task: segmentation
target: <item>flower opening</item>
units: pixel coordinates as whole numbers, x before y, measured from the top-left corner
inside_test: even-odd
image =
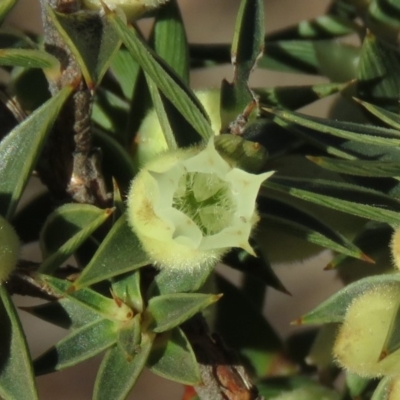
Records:
[[[157,265],[161,267],[186,268],[215,264],[230,247],[240,247],[253,254],[252,249],[248,242],[252,228],[258,220],[255,208],[256,197],[261,183],[270,176],[272,172],[257,175],[248,173],[232,166],[218,154],[213,143],[211,139],[206,147],[181,150],[165,153],[145,166],[133,181],[128,198],[128,220],[141,242],[143,247]]]

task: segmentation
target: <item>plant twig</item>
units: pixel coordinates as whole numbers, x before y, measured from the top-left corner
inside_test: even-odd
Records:
[[[257,388],[252,384],[245,370],[238,360],[233,351],[225,346],[219,336],[215,334],[211,335],[205,322],[202,316],[198,315],[184,325],[184,329],[192,345],[199,364],[202,380],[202,384],[194,387],[201,400],[263,400],[263,397],[258,396]]]
[[[110,203],[110,197],[107,193],[102,173],[100,167],[100,153],[92,149],[92,137],[91,116],[93,97],[93,90],[87,87],[76,59],[57,30],[47,12],[47,5],[59,12],[70,13],[79,10],[79,2],[75,0],[41,0],[42,14],[46,50],[60,61],[61,67],[61,74],[54,79],[49,81],[49,88],[53,95],[66,85],[73,85],[75,89],[73,94],[61,112],[45,147],[38,167],[38,171],[43,181],[58,200],[66,200],[71,198],[75,201],[81,203],[95,204],[101,207],[108,207]]]

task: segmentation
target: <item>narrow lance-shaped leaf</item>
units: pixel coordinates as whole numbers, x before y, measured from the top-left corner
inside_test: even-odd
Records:
[[[91,261],[86,267],[78,279],[73,284],[77,288],[88,286],[101,281],[139,268],[150,263],[148,256],[143,250],[139,241],[128,224],[124,214],[114,225],[93,257]]]
[[[93,321],[101,319],[101,316],[95,312],[75,301],[68,298],[63,298],[57,301],[52,301],[47,303],[34,306],[18,307],[21,309],[40,319],[65,329],[72,329],[79,328]]]
[[[382,107],[377,106],[377,105],[366,102],[359,99],[354,99],[368,111],[383,122],[393,128],[393,129],[400,130],[400,117],[397,113],[389,111]]]
[[[149,358],[147,364],[151,371],[164,378],[187,385],[198,385],[201,381],[200,372],[196,358],[190,343],[180,328],[174,328],[173,330],[164,333],[157,336],[155,341]]]
[[[0,186],[0,214],[4,215],[10,219],[14,213],[16,207],[27,181],[39,155],[45,139],[53,124],[62,106],[72,91],[72,87],[67,86],[61,90],[20,124],[3,139],[0,144],[0,169],[1,173]]]
[[[146,73],[146,78],[148,86],[154,107],[156,111],[157,117],[164,135],[165,140],[167,144],[169,150],[174,150],[178,147],[176,142],[175,135],[177,136],[179,141],[179,134],[177,131],[174,135],[170,122],[169,114],[166,109],[166,105],[163,101],[161,94],[155,84],[150,77]]]
[[[349,83],[324,83],[305,86],[296,86],[265,88],[253,88],[253,90],[258,97],[259,95],[259,101],[261,106],[283,108],[293,110],[303,107],[316,101],[341,91],[347,87]]]
[[[245,113],[245,118],[249,117],[251,113],[251,108],[245,110],[252,102],[255,106],[256,101],[254,95],[250,89],[248,83],[251,72],[254,68],[257,60],[263,51],[264,43],[264,22],[263,1],[259,0],[242,0],[239,8],[231,50],[231,58],[234,69],[234,78],[232,83],[228,83],[225,79],[222,84],[221,97],[221,113],[222,129],[225,130],[231,122],[235,120],[240,114]]]
[[[60,64],[58,60],[53,56],[45,51],[28,49],[0,49],[0,65],[5,66],[18,66],[28,68],[32,68],[53,69],[55,70],[60,68]]]
[[[290,194],[298,198],[361,217],[391,224],[395,224],[400,222],[400,203],[394,199],[377,191],[360,187],[353,185],[322,180],[296,179],[272,177],[264,182],[262,186]]]
[[[207,139],[213,135],[213,133],[205,112],[199,101],[190,89],[188,89],[177,75],[154,53],[148,48],[132,29],[129,29],[122,20],[113,13],[109,13],[107,17],[119,36],[122,40],[137,62],[156,84],[163,93],[196,130],[200,135],[197,141],[200,141],[200,137]]]
[[[213,266],[208,268],[204,267],[191,270],[181,270],[164,268],[157,274],[148,291],[148,296],[151,297],[162,295],[184,292],[194,292],[200,289],[203,284],[205,283],[213,268]]]
[[[139,75],[140,69],[139,65],[133,58],[126,48],[120,48],[119,50],[113,58],[110,67],[110,69],[118,82],[123,94],[124,94],[125,98],[130,100],[132,97],[134,88],[136,84]]]
[[[154,335],[144,335],[140,346],[137,351],[137,353],[133,359],[128,359],[125,353],[119,346],[115,346],[108,350],[101,364],[96,378],[93,397],[93,400],[124,400],[127,396],[134,385],[145,366],[154,340]]]
[[[266,35],[266,40],[268,41],[287,40],[308,39],[323,40],[321,39],[335,38],[351,34],[357,32],[360,28],[360,26],[347,18],[333,15],[323,15],[311,20],[302,21],[295,25]]]
[[[115,296],[123,302],[132,308],[136,312],[142,312],[144,306],[141,291],[141,276],[140,271],[135,271],[121,276],[119,276],[113,279],[112,290]]]
[[[0,378],[0,396],[6,399],[12,399],[19,400],[28,399],[37,400],[38,396],[30,356],[24,333],[17,312],[4,284],[0,285],[0,314],[1,318],[0,343],[0,367],[1,371]]]
[[[390,376],[386,376],[380,381],[373,394],[370,400],[396,400],[400,392],[400,379],[398,376],[394,377]]]
[[[157,54],[165,60],[182,79],[187,85],[189,82],[189,69],[188,44],[185,29],[180,11],[176,0],[171,0],[160,9],[156,16],[153,35],[154,35],[154,48]]]
[[[101,319],[90,322],[75,330],[61,340],[54,346],[34,361],[35,373],[39,375],[61,370],[75,365],[88,359],[93,357],[116,343],[116,328],[114,322],[106,319]]]
[[[176,293],[158,296],[157,296],[150,299],[148,304],[147,311],[150,324],[149,328],[151,331],[159,333],[173,328],[181,324],[206,307],[219,300],[222,295],[212,295],[193,293]]]
[[[364,144],[386,146],[400,146],[400,133],[393,129],[379,127],[370,125],[339,121],[313,117],[294,112],[286,111],[262,109],[272,113],[276,116],[275,121],[280,125],[289,129],[293,126],[297,129],[302,128],[311,129],[326,134],[336,136],[343,139],[356,141]]]
[[[360,61],[357,78],[358,82],[358,96],[364,100],[378,104],[386,108],[397,110],[398,104],[398,94],[400,90],[400,78],[396,72],[400,67],[400,58],[397,51],[389,46],[383,43],[369,31],[363,42]]]
[[[264,53],[257,63],[258,67],[285,72],[317,74],[319,65],[313,41],[293,40],[288,41],[268,42],[265,43]],[[229,63],[231,60],[230,48],[229,44],[191,44],[189,48],[193,67],[206,67]]]
[[[37,274],[35,277],[37,281],[45,284],[54,291],[56,295],[66,297],[75,302],[90,309],[90,311],[94,312],[108,319],[115,321],[127,321],[131,319],[133,315],[132,310],[125,304],[110,298],[106,297],[99,293],[89,288],[84,288],[79,290],[75,290],[74,284],[66,280],[60,279],[46,275]]]
[[[370,261],[370,259],[355,245],[339,233],[336,232],[317,218],[312,215],[281,201],[277,201],[272,199],[265,199],[261,198],[259,204],[258,208],[261,218],[266,219],[266,223],[271,220],[279,224],[291,234],[297,236],[310,242],[356,258]]]
[[[349,174],[357,176],[376,177],[383,177],[394,178],[398,176],[400,177],[400,166],[399,162],[383,161],[348,160],[340,160],[324,157],[317,157],[307,156],[308,159],[322,167],[332,171],[345,174]]]
[[[41,248],[44,260],[39,269],[40,272],[48,272],[52,271],[58,267],[72,255],[77,249],[109,216],[113,210],[108,208],[104,210],[88,204],[67,204],[54,211],[49,217],[44,226],[40,236],[40,240]]]

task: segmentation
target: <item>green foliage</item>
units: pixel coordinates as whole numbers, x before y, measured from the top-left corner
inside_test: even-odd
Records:
[[[366,293],[388,289],[400,290],[400,274],[392,269],[390,245],[397,260],[400,246],[390,238],[400,224],[400,131],[399,102],[400,97],[399,6],[394,0],[332,0],[325,14],[265,35],[263,1],[240,0],[231,44],[189,44],[177,0],[171,0],[145,15],[155,19],[148,39],[135,22],[127,22],[120,10],[93,11],[51,8],[50,1],[43,0],[44,38],[29,36],[21,32],[0,30],[0,69],[10,77],[0,91],[0,215],[12,224],[24,243],[39,241],[43,260],[39,263],[21,259],[8,280],[0,284],[0,397],[13,400],[38,399],[35,376],[71,367],[98,354],[104,354],[93,390],[93,399],[126,399],[144,368],[173,381],[195,388],[200,399],[225,398],[226,391],[243,390],[252,400],[258,397],[291,399],[298,395],[320,399],[326,392],[334,399],[395,400],[400,392],[399,376],[384,376],[379,383],[339,369],[331,354],[333,330],[345,323],[351,306]],[[231,165],[256,174],[275,170],[275,174],[263,183],[257,201],[259,224],[249,241],[255,253],[236,248],[229,250],[222,261],[243,274],[242,284],[235,286],[214,272],[214,266],[158,270],[125,219],[125,198],[138,167],[138,153],[153,132],[140,132],[140,140],[135,136],[149,108],[153,108],[169,150],[184,149],[215,139],[215,148]],[[274,262],[300,260],[324,248],[336,253],[330,265],[347,286],[298,319],[297,324],[327,325],[318,334],[294,336],[303,353],[300,360],[261,313],[267,291],[273,288],[288,293],[275,273]],[[38,318],[69,331],[33,362],[11,297],[13,293],[43,297],[47,302],[23,309]],[[214,133],[210,117],[190,86],[190,71],[196,68],[211,69],[222,64],[232,64],[233,80],[220,82],[221,100],[218,108],[221,130]],[[300,86],[251,87],[250,80],[254,68],[324,77],[327,81]],[[328,119],[308,115],[298,109],[332,95],[362,116],[359,120],[342,120],[332,113]],[[400,300],[382,339],[382,359],[399,350]],[[43,180],[49,192],[17,208],[26,186],[34,171]],[[18,1],[4,0],[0,2],[0,23]],[[319,381],[338,388],[340,394],[325,388],[313,378],[320,373]],[[314,366],[306,366],[303,359],[308,354]]]

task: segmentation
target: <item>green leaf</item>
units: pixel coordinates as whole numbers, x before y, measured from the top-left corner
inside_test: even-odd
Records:
[[[77,302],[68,298],[62,298],[62,299],[35,306],[18,307],[36,317],[55,325],[65,329],[71,329],[79,328],[85,325],[101,318],[101,316],[97,313]]]
[[[317,74],[319,69],[319,64],[313,41],[293,40],[288,41],[266,42],[263,55],[257,64],[259,68],[263,68],[285,72],[300,73],[313,74]]]
[[[357,158],[364,159],[387,161],[393,161],[400,160],[400,151],[397,146],[377,145],[373,145],[356,140],[343,139],[337,136],[331,136],[326,134],[325,132],[321,133],[316,130],[307,128],[302,126],[295,126],[294,124],[289,127],[290,131],[302,138],[313,145],[326,151],[327,153],[341,158],[353,160]],[[363,127],[368,128],[368,124]],[[281,124],[286,126],[286,124]]]
[[[160,333],[171,329],[181,324],[211,304],[219,300],[222,295],[213,295],[193,293],[174,293],[172,294],[162,295],[151,298],[148,303],[147,311],[150,324],[149,329],[154,332]]]
[[[135,357],[128,359],[125,353],[121,350],[119,346],[115,346],[108,350],[101,364],[96,378],[93,397],[93,400],[124,400],[132,388],[146,364],[153,343],[154,335],[145,335]]]
[[[319,219],[311,214],[304,211],[285,202],[272,199],[261,198],[258,204],[258,210],[261,218],[266,220],[264,224],[268,227],[269,222],[273,221],[290,234],[299,237],[324,248],[328,248],[338,252],[344,254],[357,258],[368,260],[368,257],[356,246],[342,235],[334,230]]]
[[[391,395],[394,385],[398,386],[399,382],[398,384],[399,377],[395,377],[387,376],[382,379],[379,383],[374,392],[371,398],[371,400],[395,400]]]
[[[400,176],[400,166],[398,162],[384,161],[347,160],[340,160],[324,157],[316,157],[308,156],[307,158],[311,161],[324,168],[332,171],[344,174],[349,174],[357,176],[376,177],[385,177],[392,178]]]
[[[371,379],[367,378],[361,377],[358,375],[348,372],[346,372],[346,385],[352,398],[356,398],[360,396],[365,390],[369,384]]]
[[[37,160],[46,137],[52,126],[62,106],[72,91],[72,87],[67,86],[33,113],[6,136],[0,143],[0,168],[1,172],[0,187],[0,214],[10,218],[14,215],[15,209],[25,187],[26,183]]]
[[[389,46],[381,42],[369,31],[364,40],[361,52],[361,56],[358,75],[358,94],[360,98],[375,104],[379,104],[384,107],[392,109],[394,112],[398,107],[398,99],[400,91],[400,77],[396,72],[400,67],[400,57],[397,51]]]
[[[93,357],[116,343],[116,328],[114,322],[106,319],[101,319],[90,322],[75,330],[61,340],[53,347],[37,358],[34,362],[35,373],[38,375],[45,374],[64,369],[75,365],[88,359]]]
[[[363,143],[364,144],[386,146],[399,146],[400,142],[400,133],[393,129],[386,128],[364,124],[325,119],[305,115],[289,111],[273,110],[263,109],[272,113],[276,116],[274,120],[281,126],[291,130],[292,126],[297,129],[305,128],[315,130],[321,133],[332,135],[344,139]]]
[[[272,177],[262,184],[263,187],[283,192],[310,202],[369,219],[381,222],[392,224],[400,223],[400,203],[396,200],[377,191],[361,187],[340,182],[334,182],[317,179],[285,178]]]
[[[36,68],[53,69],[55,70],[60,68],[60,64],[58,60],[53,56],[48,53],[39,50],[23,49],[0,49],[0,66],[19,66],[27,68]]]
[[[291,40],[287,41],[266,42],[263,55],[257,63],[257,67],[286,72],[313,74],[317,74],[319,64],[314,44],[314,41],[296,40]],[[189,49],[193,67],[204,67],[230,63],[231,58],[230,47],[228,44],[191,44]]]
[[[173,330],[164,333],[157,336],[152,348],[147,364],[151,371],[164,378],[187,385],[198,385],[201,381],[200,372],[196,358],[190,343],[181,329],[175,327]]]
[[[247,81],[255,65],[257,59],[263,51],[264,41],[264,17],[263,2],[259,0],[254,1],[242,0],[240,6],[237,16],[231,50],[232,62],[235,68],[235,79],[237,84],[247,86]]]
[[[341,16],[331,15],[323,15],[313,19],[302,21],[297,24],[270,34],[266,36],[266,41],[289,40],[307,39],[324,40],[322,39],[336,38],[354,33],[360,30],[360,26],[347,18]]]
[[[77,12],[66,14],[55,12],[50,6],[46,6],[46,13],[50,18],[76,58],[88,87],[92,88],[98,85],[106,72],[113,56],[118,50],[121,42],[107,18],[101,17],[99,13],[90,13],[86,11]]]
[[[123,350],[125,354],[127,359],[133,359],[140,345],[141,335],[141,314],[136,314],[132,320],[124,324],[119,327],[118,332],[117,345]]]
[[[199,101],[191,90],[187,88],[178,76],[160,58],[147,47],[134,30],[128,28],[121,19],[111,12],[108,16],[110,22],[134,58],[162,92],[196,130],[203,139],[207,139],[213,135],[213,133],[205,112]],[[197,141],[201,141],[199,136]]]
[[[400,117],[397,113],[389,111],[384,108],[378,106],[358,99],[354,99],[372,114],[383,122],[396,130],[400,130]]]
[[[1,4],[0,5],[0,23],[2,22],[8,13],[14,6],[16,4],[17,0],[2,0]]]
[[[56,269],[74,253],[77,249],[112,213],[113,209],[101,209],[91,205],[85,204],[67,204],[55,210],[48,218],[41,232],[40,239],[41,248],[44,260],[39,269],[40,272],[47,273]]]
[[[153,104],[154,108],[156,112],[159,123],[169,150],[174,150],[178,148],[177,143],[181,142],[182,147],[186,146],[185,145],[186,139],[186,130],[178,129],[175,134],[172,125],[173,121],[171,120],[172,114],[177,112],[172,109],[172,105],[165,97],[163,98],[161,93],[160,93],[153,80],[146,74],[147,83]],[[184,132],[184,136],[182,141],[179,139],[182,137],[181,132]],[[182,120],[182,116],[176,116]],[[171,112],[168,112],[168,109],[171,109]]]
[[[244,114],[246,119],[250,116],[252,108],[251,104],[256,105],[256,100],[248,85],[248,81],[258,59],[263,52],[264,44],[264,5],[262,0],[242,0],[239,9],[235,26],[235,31],[231,49],[231,57],[234,68],[234,78],[232,84],[223,79],[221,93],[221,116],[222,130],[226,130],[230,125],[239,115]]]
[[[0,285],[0,311],[1,317],[0,342],[0,367],[1,371],[0,378],[0,396],[6,399],[15,400],[38,399],[37,391],[29,352],[24,332],[11,298],[7,291],[5,285]]]
[[[78,279],[74,283],[75,287],[78,288],[91,285],[104,280],[142,267],[150,263],[147,254],[143,251],[139,241],[128,224],[123,214],[115,224],[101,244],[97,251]]]
[[[121,47],[115,55],[112,60],[110,67],[111,72],[112,72],[119,84],[120,88],[126,99],[130,100],[132,97],[134,88],[136,84],[139,74],[140,70],[139,66],[132,56],[125,47]]]
[[[144,307],[141,291],[141,278],[140,271],[135,271],[124,275],[121,275],[113,279],[112,288],[114,295],[124,303],[131,307],[135,312],[142,312]]]
[[[156,16],[153,35],[154,44],[154,48],[157,54],[181,77],[182,81],[188,84],[189,82],[189,72],[188,47],[185,29],[180,11],[176,0],[172,0],[167,3],[159,11]]]
[[[316,307],[314,309],[295,321],[296,324],[322,324],[336,322],[342,322],[347,311],[348,307],[355,298],[370,290],[376,288],[381,285],[387,286],[389,284],[396,285],[400,285],[400,274],[389,274],[387,275],[381,275],[364,278],[349,285],[339,291]]]
[[[194,292],[200,289],[206,281],[210,274],[214,266],[208,268],[204,267],[191,270],[163,269],[158,273],[149,289],[149,297],[184,292]]]
[[[260,105],[268,107],[281,108],[293,110],[303,107],[316,101],[341,91],[347,87],[349,83],[324,83],[320,84],[303,86],[293,86],[281,87],[277,86],[272,88],[258,88],[252,89],[259,98]]]
[[[125,304],[115,299],[108,298],[93,290],[88,288],[84,288],[77,291],[74,284],[65,280],[46,275],[36,274],[35,277],[38,282],[46,285],[54,291],[56,295],[66,297],[80,305],[89,308],[90,311],[95,312],[104,317],[113,321],[129,321],[133,315],[132,310]]]

